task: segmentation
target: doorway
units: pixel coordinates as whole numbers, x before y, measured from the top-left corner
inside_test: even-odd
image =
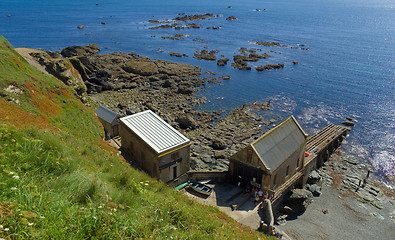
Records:
[[[174,166],[173,169],[173,179],[177,178],[177,166]]]

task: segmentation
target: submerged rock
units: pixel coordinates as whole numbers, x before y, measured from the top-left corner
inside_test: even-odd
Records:
[[[263,71],[267,70],[276,69],[283,68],[284,66],[285,65],[280,63],[278,64],[268,64],[264,66],[259,66],[255,68],[258,71]]]
[[[343,121],[342,123],[343,125],[352,127],[355,126],[355,123],[350,121]]]
[[[214,50],[209,51],[205,50],[201,50],[199,53],[198,51],[194,53],[194,58],[199,59],[197,60],[202,60],[202,59],[210,61],[213,61],[217,59],[215,55],[216,53],[216,51]]]
[[[217,64],[219,66],[225,66],[229,60],[229,58],[224,58],[222,59],[218,59]]]

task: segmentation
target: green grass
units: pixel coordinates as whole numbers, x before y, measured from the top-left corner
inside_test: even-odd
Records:
[[[372,205],[373,206],[379,209],[383,209],[383,205],[381,204],[375,200],[373,201],[369,201],[362,198],[357,198],[357,200],[363,203]]]
[[[172,239],[257,239],[266,237],[234,221],[215,208],[196,203],[182,194],[151,178],[146,174],[132,168],[122,159],[102,140],[103,131],[92,110],[84,106],[74,96],[73,90],[56,79],[38,72],[16,53],[4,38],[0,38],[0,238],[9,239]],[[23,90],[22,94],[12,94],[3,89],[11,85]],[[19,104],[7,102],[11,97],[19,100]]]

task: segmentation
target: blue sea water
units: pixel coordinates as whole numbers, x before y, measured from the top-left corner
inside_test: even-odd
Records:
[[[6,37],[14,47],[25,47],[57,50],[67,46],[97,43],[102,49],[102,53],[115,52],[133,52],[153,58],[192,64],[217,73],[231,76],[231,80],[212,86],[199,94],[207,97],[209,101],[203,108],[209,110],[230,109],[252,101],[271,101],[276,114],[283,116],[294,114],[307,132],[312,133],[330,123],[340,124],[347,116],[354,117],[358,122],[343,145],[344,151],[373,166],[377,176],[386,181],[386,175],[395,175],[395,97],[395,2],[391,0],[301,0],[297,1],[283,0],[253,0],[239,1],[233,0],[201,1],[179,0],[160,1],[146,0],[121,0],[117,1],[103,0],[92,1],[62,0],[0,0],[0,34]],[[215,62],[200,61],[193,58],[179,58],[168,56],[169,52],[179,52],[192,56],[196,49],[203,50],[206,46],[207,50],[218,49],[220,55],[230,58],[242,47],[261,49],[274,57],[248,64],[253,67],[270,63],[285,63],[284,69],[260,72],[235,70],[229,65],[219,68]],[[197,21],[203,28],[178,30],[172,29],[148,29],[155,24],[148,23],[150,19],[162,20],[175,18],[178,13],[195,14],[214,13],[222,17]],[[306,45],[310,50],[256,46],[255,41],[272,41],[291,46]],[[161,39],[161,36],[170,36],[178,33],[190,35],[182,40]],[[226,21],[225,18],[232,15],[238,17],[237,21]],[[206,29],[214,26],[221,26],[220,30]],[[196,38],[207,40],[203,42],[191,41]],[[83,29],[76,29],[80,24],[88,26]],[[298,61],[299,65],[292,65],[291,61]],[[152,51],[158,49],[164,52]]]

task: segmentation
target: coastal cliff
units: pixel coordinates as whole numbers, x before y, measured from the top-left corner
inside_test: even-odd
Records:
[[[92,110],[84,105],[75,97],[76,91],[61,81],[39,71],[30,65],[18,54],[4,38],[0,37],[0,183],[1,194],[0,215],[0,238],[39,238],[48,239],[71,238],[83,239],[88,238],[144,238],[167,239],[171,237],[203,239],[211,238],[224,239],[253,239],[266,237],[238,223],[214,208],[195,203],[179,193],[139,171],[132,168],[106,143],[102,139],[104,133]]]

